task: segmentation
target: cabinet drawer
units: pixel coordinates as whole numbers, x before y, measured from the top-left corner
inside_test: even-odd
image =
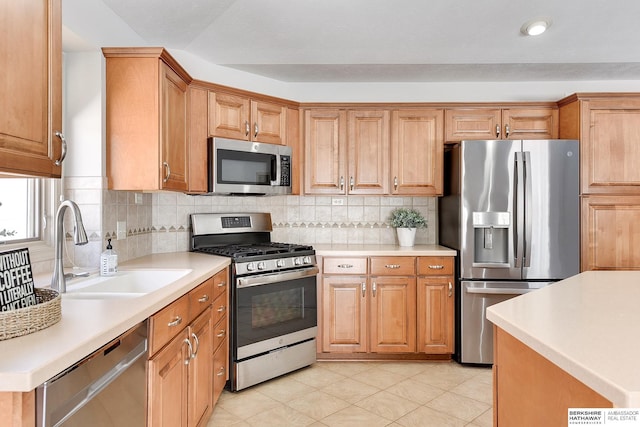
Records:
[[[192,321],[209,306],[210,306],[213,300],[213,278],[210,278],[188,293],[189,303],[189,323]]]
[[[218,350],[214,352],[213,359],[213,403],[215,404],[223,390],[226,382],[229,376],[228,373],[228,341],[225,340]]]
[[[223,317],[227,314],[228,308],[228,303],[227,294],[225,293],[216,298],[212,305],[213,305],[213,320],[214,324],[216,323]]]
[[[324,258],[323,263],[323,274],[339,274],[343,275],[348,274],[360,275],[367,274],[367,258],[365,257],[349,258],[338,257],[334,258]]]
[[[150,317],[150,337],[149,339],[150,355],[153,355],[188,325],[189,307],[189,297],[188,293]]]
[[[215,299],[224,292],[226,292],[228,288],[229,284],[229,270],[230,269],[226,268],[213,276],[213,299]]]
[[[454,275],[454,257],[418,257],[418,275],[425,276],[433,276]]]
[[[220,346],[222,342],[226,340],[228,333],[228,329],[227,318],[228,317],[224,316],[216,323],[213,329],[213,347],[214,353],[219,346]]]
[[[393,275],[415,275],[415,257],[371,257],[371,275],[382,275],[386,276]]]

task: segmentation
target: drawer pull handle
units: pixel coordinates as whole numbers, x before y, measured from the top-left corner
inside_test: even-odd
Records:
[[[204,295],[198,299],[199,304],[200,303],[204,303],[208,301],[209,301],[209,296],[206,294]]]
[[[226,286],[226,282],[222,281],[223,282],[218,283],[218,285],[217,285],[219,288],[224,287]]]
[[[385,267],[391,269],[399,269],[401,266],[398,264],[386,264]]]
[[[352,264],[339,264],[338,267],[341,268],[352,268],[355,266]]]
[[[223,375],[224,375],[225,371],[225,368],[223,367],[222,366],[219,370],[219,371],[216,375],[219,377]]]
[[[176,318],[172,321],[168,322],[167,326],[170,327],[172,327],[180,325],[182,323],[182,319],[180,316],[176,316]]]
[[[216,310],[220,313],[224,312],[226,310],[226,306],[221,306]]]
[[[444,266],[442,265],[429,265],[430,270],[431,269],[434,269],[439,270],[444,268]]]
[[[216,336],[219,338],[221,338],[225,336],[226,334],[226,330],[222,329]]]

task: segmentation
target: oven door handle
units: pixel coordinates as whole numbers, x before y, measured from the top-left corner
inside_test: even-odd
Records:
[[[273,273],[256,276],[253,276],[237,278],[237,288],[244,288],[253,286],[257,286],[290,280],[298,279],[317,275],[320,271],[316,266],[308,268],[290,271]]]

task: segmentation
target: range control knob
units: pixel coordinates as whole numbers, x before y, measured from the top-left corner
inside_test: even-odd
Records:
[[[252,271],[256,269],[256,267],[255,263],[251,262],[247,264],[246,267],[248,271]]]
[[[303,263],[306,264],[311,264],[311,260],[310,256],[305,256],[303,259]]]
[[[295,258],[294,261],[294,265],[301,265],[302,263],[302,259],[300,258]]]
[[[278,259],[276,262],[276,266],[280,268],[285,266],[285,260],[283,259]]]
[[[261,261],[260,263],[259,261],[257,268],[258,266],[258,270],[264,270],[266,267],[265,263]]]

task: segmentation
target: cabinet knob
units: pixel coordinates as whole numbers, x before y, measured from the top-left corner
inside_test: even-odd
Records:
[[[193,352],[193,347],[191,343],[190,339],[186,338],[183,342],[184,343],[186,343],[189,348],[189,353],[187,357],[188,358],[184,360],[184,364],[188,366],[192,358]]]
[[[195,342],[195,349],[191,355],[191,359],[194,359],[197,355],[199,348],[199,340],[196,334],[194,333],[191,334],[191,335]]]
[[[361,284],[362,292],[362,297],[364,298],[366,295],[366,282],[362,282]]]
[[[339,263],[338,268],[342,268],[349,269],[347,268],[352,268],[355,266],[352,264],[340,264]]]
[[[208,301],[209,300],[209,296],[206,294],[204,295],[198,299],[199,304],[200,303],[204,303]]]
[[[353,191],[355,185],[353,176],[351,176],[350,179],[350,190]]]
[[[340,190],[344,190],[344,178],[342,175],[339,180],[339,184]]]
[[[61,140],[62,148],[60,158],[54,161],[55,166],[60,166],[64,160],[66,156],[67,150],[67,145],[66,140],[63,134],[59,131],[55,131],[55,136],[59,138]]]
[[[453,287],[451,282],[448,282],[448,296],[451,297],[453,293]]]
[[[226,286],[226,282],[223,281],[217,284],[217,285],[219,288],[224,287]]]
[[[254,138],[257,137],[258,133],[259,133],[259,129],[258,124],[257,122],[254,122]]]
[[[399,269],[401,266],[398,264],[386,264],[385,267],[391,269]]]
[[[224,312],[226,309],[226,307],[225,306],[221,306],[216,310],[220,313]]]
[[[500,125],[498,124],[496,124],[496,137],[497,139],[500,135]]]
[[[216,336],[219,338],[221,338],[225,336],[226,334],[226,330],[222,329]]]
[[[376,296],[377,285],[376,282],[373,282],[372,287],[372,291],[373,297],[377,297]]]
[[[398,188],[398,179],[396,175],[394,178],[394,190],[397,190]]]
[[[430,269],[434,269],[439,270],[444,268],[444,265],[429,265],[428,268]]]
[[[248,136],[250,132],[250,125],[248,121],[245,121],[245,136]]]
[[[219,377],[225,374],[225,369],[223,365],[219,370],[217,374],[215,374]]]
[[[506,124],[505,127],[505,134],[508,139],[510,132],[510,128],[509,124]]]

